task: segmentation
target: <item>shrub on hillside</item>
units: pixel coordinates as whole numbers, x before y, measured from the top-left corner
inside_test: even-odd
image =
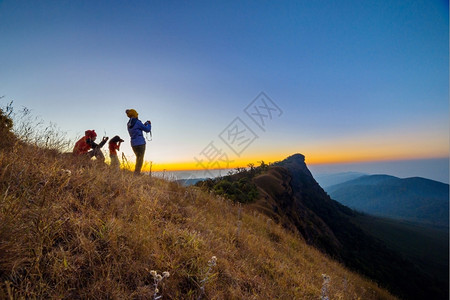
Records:
[[[234,202],[245,203],[250,203],[254,201],[258,196],[258,191],[256,185],[252,181],[253,177],[258,173],[257,168],[253,168],[253,165],[249,170],[238,168],[236,173],[226,176],[213,179],[208,179],[204,181],[196,183],[196,185],[206,190],[212,191],[214,194],[222,196],[228,198]]]
[[[11,147],[14,143],[16,139],[15,136],[12,131],[13,127],[13,121],[11,117],[12,111],[12,103],[9,103],[6,107],[2,108],[0,108],[0,149]]]

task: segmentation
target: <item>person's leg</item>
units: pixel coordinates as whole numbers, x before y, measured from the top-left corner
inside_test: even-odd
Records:
[[[144,144],[145,145],[133,146],[132,148],[136,156],[136,158],[135,173],[138,174],[141,172],[141,168],[142,168],[145,151],[146,145]]]
[[[93,148],[92,150],[91,150],[88,152],[84,154],[88,159],[90,159],[95,156],[95,152]]]
[[[93,154],[99,162],[104,162],[105,160],[104,154],[103,153],[100,148],[96,147],[98,148],[96,148],[92,150]]]

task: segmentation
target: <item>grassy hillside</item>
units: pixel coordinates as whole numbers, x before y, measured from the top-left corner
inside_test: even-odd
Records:
[[[112,172],[105,166],[91,162],[82,167],[79,162],[57,152],[16,142],[0,144],[0,299],[44,299],[154,299],[158,296],[168,299],[313,299],[395,299],[388,293],[307,245],[304,241],[253,210],[234,205],[231,201],[205,193],[194,187],[184,188],[176,184],[147,176],[134,176],[128,171]],[[5,139],[4,129],[0,140]]]

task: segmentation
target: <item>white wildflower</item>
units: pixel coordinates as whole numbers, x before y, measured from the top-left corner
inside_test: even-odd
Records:
[[[70,177],[72,174],[71,170],[67,169],[61,169],[62,172],[66,175]]]
[[[216,265],[217,261],[217,257],[216,256],[212,256],[211,260],[208,261],[208,265],[211,267],[217,266]]]

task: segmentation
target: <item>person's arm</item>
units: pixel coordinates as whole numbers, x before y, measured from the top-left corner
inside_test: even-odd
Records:
[[[108,137],[103,137],[103,138],[99,145],[96,145],[100,148],[102,148],[107,141],[108,139]]]
[[[86,142],[92,149],[94,149],[99,146],[99,145],[95,143],[92,139],[88,138],[87,137]]]
[[[150,121],[146,121],[143,125],[141,122],[141,127],[140,127],[143,131],[148,132],[152,131],[151,130],[151,123]]]

